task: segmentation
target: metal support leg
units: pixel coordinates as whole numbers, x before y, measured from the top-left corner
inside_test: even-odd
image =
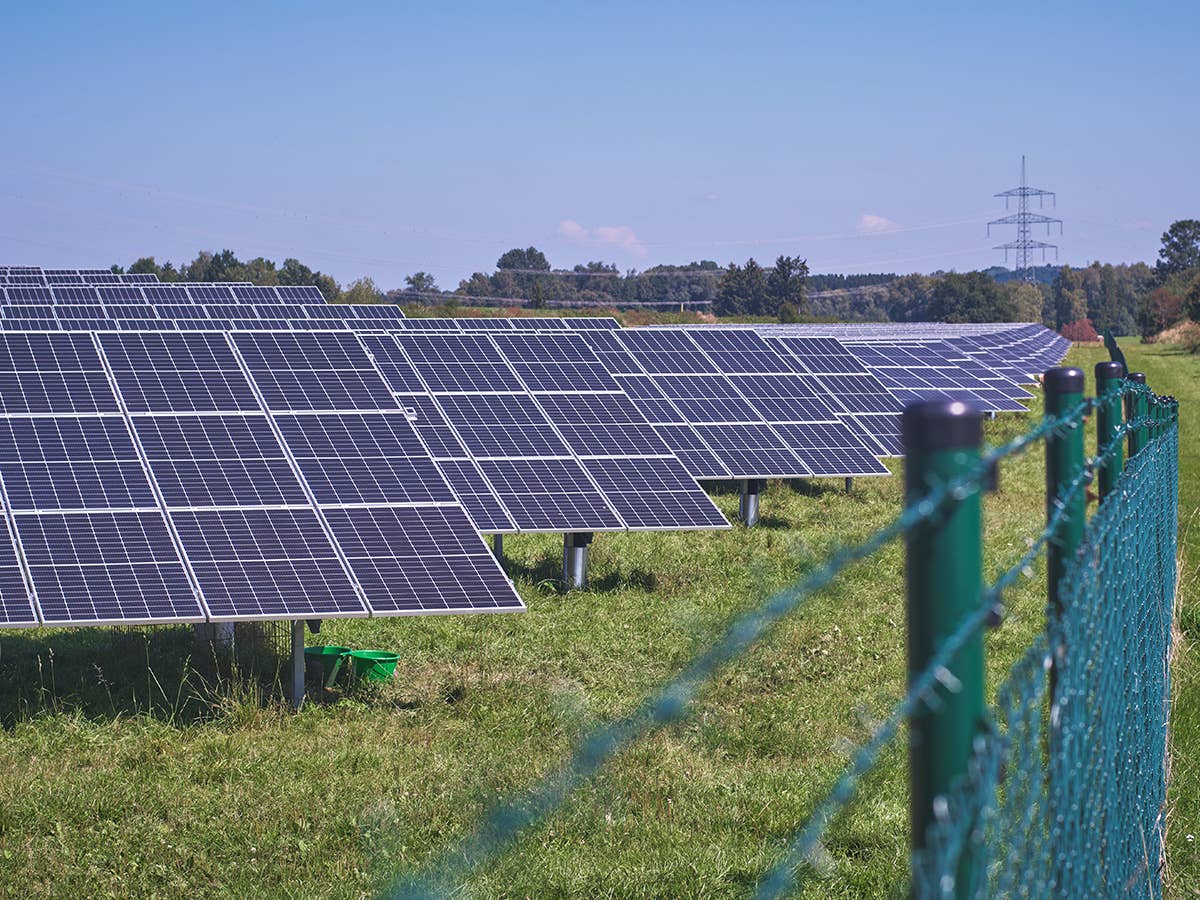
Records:
[[[292,705],[295,710],[299,710],[304,702],[305,692],[305,659],[304,630],[305,624],[303,620],[292,620],[291,625],[292,674]]]
[[[741,490],[739,502],[739,517],[746,526],[753,526],[759,519],[759,494],[764,483],[757,479],[746,479],[741,482]]]
[[[592,533],[582,532],[564,534],[563,585],[565,590],[580,590],[586,588],[589,547],[594,537]]]
[[[853,486],[853,477],[845,477],[844,481],[845,493],[851,493]]]
[[[503,534],[495,534],[493,537],[493,554],[499,562],[503,563]]]

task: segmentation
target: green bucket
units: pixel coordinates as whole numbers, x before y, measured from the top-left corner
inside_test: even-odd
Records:
[[[396,666],[400,658],[398,654],[384,651],[364,650],[351,650],[348,654],[353,677],[380,682],[387,681],[394,676]]]
[[[350,653],[350,648],[346,647],[329,645],[306,647],[304,652],[306,664],[319,664],[322,672],[322,683],[328,683],[335,674],[345,654]]]

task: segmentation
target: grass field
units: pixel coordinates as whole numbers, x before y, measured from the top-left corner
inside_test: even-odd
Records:
[[[466,831],[490,802],[555,767],[584,728],[627,711],[723,629],[733,615],[806,572],[841,544],[862,539],[897,514],[901,499],[900,478],[859,479],[849,495],[837,483],[771,484],[759,527],[716,533],[600,535],[593,547],[591,590],[563,595],[554,590],[562,539],[526,536],[506,540],[507,564],[530,608],[526,615],[327,622],[321,641],[396,650],[403,655],[395,684],[288,712],[237,684],[202,682],[186,629],[163,630],[143,651],[102,631],[0,633],[0,895],[368,896]],[[858,744],[904,691],[904,621],[901,547],[894,545],[849,572],[710,684],[685,722],[640,741],[469,885],[480,896],[744,897],[807,818]],[[1190,642],[1200,630],[1197,564],[1200,559],[1200,359],[1166,347],[1130,345],[1126,351],[1154,387],[1182,400],[1181,532],[1188,555],[1177,664],[1170,853],[1172,895],[1192,896],[1200,880],[1195,834],[1200,835],[1200,662]],[[900,739],[827,835],[829,866],[801,889],[810,897],[905,896],[907,848],[906,769]],[[1004,466],[1000,493],[987,497],[987,575],[1008,567],[1042,526],[1042,455],[1035,451]],[[1012,616],[987,641],[993,685],[1043,624],[1044,584],[1036,578],[1008,598]],[[1026,429],[1033,418],[1008,416],[989,424],[988,439],[995,444]],[[1076,348],[1070,360],[1090,369],[1102,351]],[[715,499],[732,518],[738,496],[724,492]]]

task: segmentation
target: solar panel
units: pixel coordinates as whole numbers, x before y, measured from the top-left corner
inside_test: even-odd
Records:
[[[522,334],[499,334],[493,338],[542,411],[630,529],[695,528],[721,528],[729,526],[723,516],[613,378],[603,368],[584,340],[577,334]]]
[[[275,420],[307,483],[320,504],[454,503],[455,498],[422,445],[404,413],[394,412],[303,415],[276,415]]]
[[[266,417],[260,414],[160,415],[133,415],[134,429],[147,457],[149,466],[168,506],[182,508],[300,504],[307,504],[307,497]]]
[[[0,416],[0,475],[10,508],[17,511],[78,510],[156,508],[157,502],[124,420],[115,416],[30,417]]]
[[[73,513],[35,513],[15,517],[21,545],[42,619],[47,625],[130,624],[160,621],[202,621],[206,618],[159,510]]]
[[[837,340],[830,338],[811,338],[784,336],[767,338],[767,342],[800,371],[810,373],[842,422],[878,452],[888,456],[902,455],[899,426],[899,414],[903,406],[880,380],[866,369],[862,362]]]
[[[419,332],[395,334],[392,345],[380,341],[371,346],[377,360],[395,365],[401,358],[422,383],[440,413],[466,448],[466,457],[474,459],[481,474],[517,529],[525,531],[593,531],[622,529],[624,524],[530,396],[491,338],[482,334],[436,334]],[[467,374],[452,377],[457,361]]]
[[[518,611],[524,608],[496,561],[478,537],[460,506],[436,506],[432,507],[366,507],[331,510],[326,513],[331,528],[347,558],[349,566],[371,600],[373,610],[390,614],[421,613],[461,613]]]
[[[367,610],[313,509],[308,508],[175,510],[171,515],[213,618],[315,618],[367,614]]]
[[[33,626],[37,624],[37,619],[16,552],[11,531],[7,519],[0,517],[0,626],[7,627]]]
[[[223,334],[198,332],[165,333],[104,333],[99,339],[127,408],[133,413],[150,412],[182,412],[259,411],[259,404],[250,385]]]
[[[90,337],[84,334],[59,333],[8,333],[0,335],[0,413],[84,413],[117,412],[117,402]]]
[[[399,408],[386,383],[376,370],[355,336],[346,332],[240,332],[233,335],[233,340],[260,390],[269,409],[277,411],[296,410],[355,411]]]

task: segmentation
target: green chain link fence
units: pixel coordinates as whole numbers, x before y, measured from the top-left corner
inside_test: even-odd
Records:
[[[962,404],[926,404],[906,410],[906,507],[898,518],[862,543],[832,556],[804,579],[735,620],[721,638],[628,716],[589,733],[564,765],[528,792],[496,805],[472,834],[390,888],[390,897],[439,897],[454,893],[471,870],[506,851],[526,828],[554,812],[574,788],[642,735],[685,716],[697,691],[720,666],[736,657],[847,567],[900,536],[906,539],[909,606],[909,677],[907,693],[862,747],[775,866],[757,885],[759,898],[786,896],[806,876],[824,831],[854,794],[856,786],[907,722],[910,738],[913,896],[921,898],[1162,896],[1171,642],[1175,603],[1178,476],[1177,405],[1113,362],[1097,366],[1097,398],[1084,397],[1082,371],[1063,368],[1046,372],[1046,414],[1034,428],[1002,447],[983,453],[981,414]],[[1047,452],[1047,523],[1026,554],[989,586],[981,583],[982,504],[1001,460],[1042,443]],[[1005,594],[1044,553],[1048,560],[1046,627],[1009,670],[990,705],[984,703],[984,632],[1003,623]],[[1092,417],[1098,424],[1098,454],[1085,459],[1083,429]],[[1087,518],[1089,487],[1101,494],[1096,512]]]

